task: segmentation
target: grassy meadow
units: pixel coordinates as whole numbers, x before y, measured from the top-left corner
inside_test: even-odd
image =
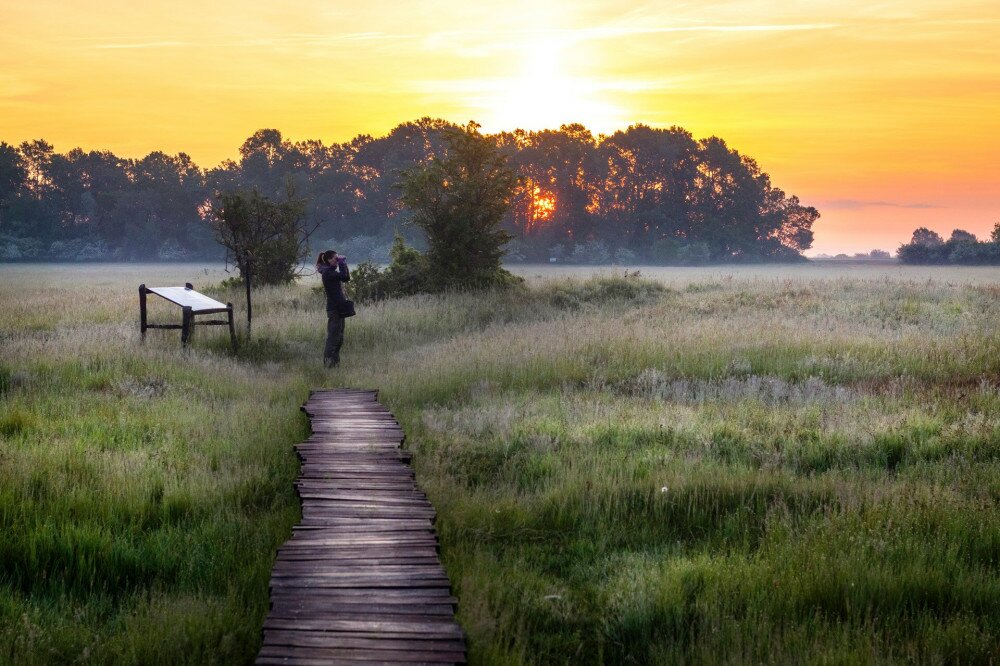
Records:
[[[243,311],[240,295],[211,288],[229,276],[216,267],[185,265],[0,266],[0,663],[247,663],[257,651],[274,552],[298,518],[293,447],[309,430],[298,408],[313,386],[375,387],[407,431],[419,481],[437,508],[443,560],[453,582],[473,664],[998,662],[1000,654],[1000,269],[839,266],[642,269],[638,278],[607,268],[594,278],[581,269],[517,268],[529,284],[515,291],[415,297],[366,306],[348,324],[341,368],[329,372],[320,366],[325,306],[312,277],[295,286],[261,290],[256,298],[254,336],[232,355],[224,327],[197,329],[191,350],[181,351],[178,331],[152,331],[139,343],[136,287],[190,283]],[[174,307],[152,296],[150,320],[180,317]]]

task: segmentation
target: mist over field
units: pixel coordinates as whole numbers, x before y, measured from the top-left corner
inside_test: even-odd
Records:
[[[217,299],[239,303],[239,293],[217,287],[228,276],[218,264],[21,265],[0,267],[0,534],[0,660],[18,663],[250,662],[258,647],[273,554],[298,519],[293,445],[308,434],[298,407],[312,387],[376,387],[407,433],[418,481],[437,509],[442,558],[453,584],[473,663],[675,663],[679,661],[989,661],[998,659],[997,563],[1000,559],[1000,508],[991,489],[1000,484],[1000,337],[997,333],[999,269],[986,267],[831,266],[601,269],[518,267],[528,284],[518,289],[416,296],[367,304],[348,323],[342,366],[330,372],[319,363],[325,316],[316,276],[258,291],[253,336],[232,353],[226,332],[197,328],[191,349],[182,351],[176,331],[151,331],[140,345],[136,287],[190,283]],[[176,308],[153,299],[150,319],[170,321]]]

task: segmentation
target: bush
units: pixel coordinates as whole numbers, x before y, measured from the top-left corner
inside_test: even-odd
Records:
[[[166,261],[176,261],[188,259],[190,258],[191,253],[184,248],[180,243],[173,239],[169,239],[161,245],[157,251],[157,258]]]
[[[347,284],[348,292],[355,301],[367,302],[410,295],[430,290],[426,267],[426,258],[420,252],[406,244],[404,238],[397,232],[390,253],[391,264],[383,271],[377,265],[369,261],[358,264],[352,272],[351,281]]]
[[[680,246],[677,251],[677,259],[681,264],[690,265],[702,264],[708,262],[711,257],[710,249],[706,243],[702,242],[694,243]]]
[[[18,245],[12,242],[8,242],[0,245],[0,261],[16,261],[22,259],[22,253]]]
[[[669,237],[665,237],[657,240],[653,243],[650,249],[649,256],[651,260],[657,263],[669,264],[677,261],[678,257],[679,243],[675,238]]]
[[[105,261],[114,258],[114,253],[104,240],[96,240],[84,244],[77,250],[74,257],[75,261]]]
[[[527,253],[531,250],[522,241],[516,240],[512,240],[507,244],[506,249],[505,261],[509,263],[523,263],[527,261]]]
[[[611,256],[606,244],[600,240],[591,240],[584,243],[579,243],[575,245],[569,260],[574,263],[585,264],[606,264],[610,262]]]
[[[669,291],[662,283],[641,278],[637,271],[620,276],[594,278],[583,282],[572,281],[552,284],[542,291],[553,306],[569,309],[577,309],[585,305],[597,305],[602,307],[615,304],[628,304],[635,305],[655,302],[662,295]]]
[[[42,247],[41,242],[34,238],[26,238],[8,235],[0,235],[0,261],[9,261],[30,260],[42,258]]]
[[[369,302],[384,298],[383,289],[384,273],[380,271],[379,267],[371,261],[364,261],[351,270],[351,279],[346,286],[348,297],[360,303]]]
[[[351,280],[348,284],[348,292],[355,301],[364,302],[403,297],[420,293],[434,293],[447,289],[448,281],[440,279],[436,274],[437,268],[431,265],[428,257],[406,244],[403,237],[397,233],[390,254],[392,263],[382,271],[373,262],[362,262],[352,271]],[[516,276],[503,269],[498,269],[488,276],[484,274],[480,275],[480,282],[473,287],[485,288],[509,286],[523,283],[523,279]]]
[[[614,262],[623,265],[633,265],[636,263],[637,257],[636,253],[629,249],[625,248],[619,248],[614,253]]]

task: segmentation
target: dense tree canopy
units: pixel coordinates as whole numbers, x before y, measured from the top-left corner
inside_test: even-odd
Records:
[[[326,145],[319,141],[290,142],[276,129],[258,130],[243,143],[236,158],[204,171],[183,153],[172,156],[156,151],[140,159],[122,159],[109,152],[73,150],[61,155],[42,139],[13,146],[0,142],[0,259],[172,259],[222,256],[205,216],[213,192],[252,188],[271,198],[280,197],[289,180],[305,201],[308,224],[318,226],[317,241],[333,240],[355,259],[386,259],[395,229],[402,229],[409,241],[421,246],[427,241],[400,202],[402,172],[444,155],[445,134],[457,128],[448,122],[426,118],[399,125],[384,137],[360,136],[343,144]],[[608,136],[595,136],[583,125],[565,125],[558,130],[506,132],[485,137],[506,157],[518,180],[502,226],[512,237],[507,259],[548,261],[551,256],[563,259],[678,262],[783,260],[798,258],[812,243],[812,226],[820,213],[774,186],[756,162],[715,137],[698,140],[681,128],[658,129],[638,124]]]
[[[994,227],[989,241],[979,242],[975,235],[965,230],[955,229],[947,241],[934,231],[922,227],[915,230],[910,243],[900,246],[897,255],[901,263],[918,264],[963,264],[967,265],[984,264],[1000,264],[1000,221]]]

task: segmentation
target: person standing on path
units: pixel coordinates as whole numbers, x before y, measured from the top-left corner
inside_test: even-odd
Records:
[[[335,367],[339,365],[341,348],[344,336],[344,318],[341,314],[341,308],[347,301],[344,291],[343,284],[351,279],[345,257],[339,255],[333,250],[327,250],[320,253],[317,259],[317,270],[321,275],[327,301],[326,306],[328,320],[327,325],[327,335],[324,351],[324,367]]]

